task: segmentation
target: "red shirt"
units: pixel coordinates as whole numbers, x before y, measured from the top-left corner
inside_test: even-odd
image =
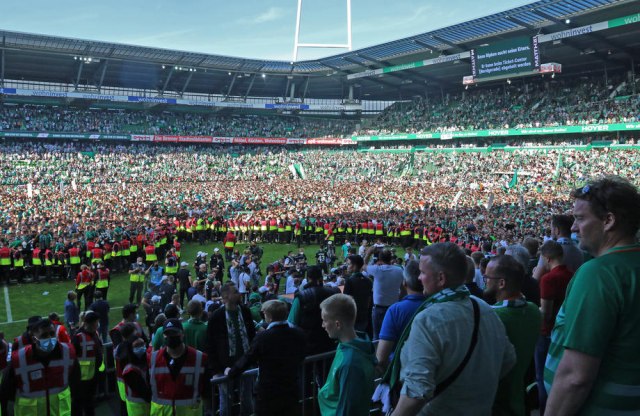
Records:
[[[540,294],[541,300],[548,300],[553,301],[553,311],[554,321],[565,298],[567,287],[574,273],[564,265],[561,265],[554,268],[549,272],[541,277],[540,282]],[[555,322],[546,323],[543,318],[541,333],[544,336],[550,336],[552,330]]]

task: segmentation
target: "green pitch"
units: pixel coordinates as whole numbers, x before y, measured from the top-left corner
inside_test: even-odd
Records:
[[[6,338],[9,342],[25,330],[28,317],[35,315],[46,316],[52,312],[57,312],[63,321],[64,304],[67,292],[75,288],[75,284],[72,280],[53,283],[31,283],[6,287],[1,295],[5,300],[5,306],[0,305],[0,331],[4,332]],[[122,306],[128,303],[129,289],[129,276],[125,273],[116,273],[112,277],[108,295],[108,300],[111,307],[110,319],[109,323],[111,327],[122,319],[121,312]],[[289,250],[297,250],[296,245],[276,244],[260,244],[264,251],[261,268],[265,274],[266,265],[286,255]],[[209,254],[208,260],[216,247],[224,250],[221,243],[200,246],[196,243],[184,243],[181,248],[181,261],[188,261],[191,269],[198,250]],[[310,263],[315,265],[315,254],[318,249],[318,244],[309,246],[303,246]],[[144,309],[140,308],[140,322],[144,323]],[[235,247],[242,251],[247,244],[239,244]],[[341,249],[337,247],[336,254],[341,258]],[[280,287],[284,291],[284,284]],[[228,267],[227,261],[224,267]]]

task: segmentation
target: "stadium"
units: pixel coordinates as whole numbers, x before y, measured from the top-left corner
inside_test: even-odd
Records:
[[[27,398],[45,414],[301,414],[395,414],[543,414],[546,399],[549,414],[638,414],[640,401],[639,322],[638,245],[640,166],[640,82],[636,77],[640,54],[639,2],[627,0],[544,0],[397,40],[310,60],[262,60],[12,31],[0,29],[0,275],[6,307],[0,309],[1,414],[22,414]],[[462,254],[473,277],[441,278],[438,288],[480,302],[480,321],[501,318],[505,327],[474,331],[472,306],[456,338],[465,348],[451,366],[433,370],[429,393],[415,392],[410,369],[432,337],[418,340],[418,319],[437,302],[427,287],[436,262],[443,277],[461,265],[455,260],[449,269],[434,259],[442,253],[444,262]],[[326,321],[333,296],[303,295],[320,288],[350,295],[355,308],[355,328],[373,352],[335,386],[330,382],[346,345],[355,341]],[[51,385],[38,397],[39,380],[20,373],[35,354],[43,354],[48,325],[53,325],[58,341],[50,355],[76,350],[63,385]],[[149,375],[159,351],[173,358],[168,326],[178,318],[188,362],[193,350],[196,371],[165,382],[174,365],[165,363],[166,375]],[[490,359],[474,364],[473,350],[497,344],[483,337],[498,330],[515,353],[509,376],[488,368]],[[285,320],[307,338],[297,366],[284,365],[297,354],[292,341],[277,349],[259,345]],[[387,338],[389,310],[408,296],[419,300],[393,338]],[[481,400],[463,395],[476,374],[497,373]],[[572,369],[585,378],[586,391],[574,392],[561,381]],[[532,309],[531,321],[519,321],[502,311],[516,304]],[[572,271],[561,290],[556,282],[557,266]],[[287,304],[287,319],[277,317],[271,299]],[[394,401],[379,390],[401,379]],[[337,340],[324,349],[308,349],[326,335]],[[131,358],[144,339],[148,360]],[[91,337],[102,352],[87,354],[86,339]],[[520,266],[522,278],[491,277],[490,273],[516,273]],[[604,286],[588,276],[605,276],[618,283]],[[185,333],[202,323],[197,343]],[[580,253],[573,269],[567,246]],[[390,288],[387,282],[393,273],[401,282]],[[608,320],[580,314],[600,311]],[[594,209],[584,215],[582,201]],[[576,316],[594,323],[589,329]]]

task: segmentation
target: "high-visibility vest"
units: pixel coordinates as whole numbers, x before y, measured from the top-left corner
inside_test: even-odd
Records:
[[[123,377],[123,372],[124,368],[120,359],[117,358],[119,349],[123,344],[121,343],[113,350],[115,365],[116,375],[116,379],[119,396],[122,402],[126,402],[126,389]],[[121,322],[110,330],[110,337],[116,331],[120,331],[121,327],[123,326],[123,322]]]
[[[127,414],[130,416],[144,416],[149,415],[150,407],[149,403],[146,402],[143,397],[137,396],[131,388],[125,383],[123,383],[126,400]],[[122,371],[122,376],[134,372],[139,374],[144,379],[146,379],[146,374],[138,367],[131,364],[127,364]]]
[[[149,245],[145,247],[146,261],[155,261],[157,260],[157,256],[155,252],[155,248],[153,245]]]
[[[10,266],[11,264],[11,250],[7,247],[2,247],[4,248],[0,248],[0,266]]]
[[[122,254],[122,248],[121,244],[117,243],[114,243],[112,249],[112,257],[120,257]]]
[[[197,231],[201,231],[204,230],[204,221],[202,219],[198,219],[197,222],[196,229]]]
[[[24,266],[24,258],[22,257],[17,257],[19,258],[14,258],[13,263],[15,268],[23,268]]]
[[[93,280],[93,276],[91,272],[86,269],[80,272],[79,273],[80,277],[80,281],[77,288],[79,290],[81,290],[88,286],[92,284]]]
[[[379,223],[377,225],[376,223],[375,235],[384,235],[383,226],[383,224]]]
[[[14,414],[18,416],[25,415],[41,415],[62,416],[71,414],[71,396],[69,386],[69,381],[75,357],[74,351],[66,343],[59,343],[62,354],[60,359],[51,360],[47,368],[34,358],[33,346],[29,345],[19,350],[12,352],[12,361],[15,365],[14,369],[16,378],[16,395],[14,405]]]
[[[81,262],[80,254],[80,249],[75,247],[73,247],[69,249],[69,264],[73,265],[82,263]]]
[[[143,282],[145,277],[145,274],[143,273],[130,273],[130,282]]]
[[[92,254],[91,263],[95,264],[100,262],[102,260],[103,254],[103,250],[99,248],[94,248],[91,252]]]
[[[125,239],[123,239],[121,243],[122,249],[122,255],[125,256],[129,256],[131,252],[130,250],[131,246],[129,240]]]
[[[130,253],[136,253],[138,251],[138,247],[137,243],[133,243],[135,244],[131,244],[130,249]]]
[[[150,415],[163,416],[172,414],[177,415],[199,416],[202,412],[199,390],[200,380],[204,376],[205,366],[203,353],[191,347],[187,347],[187,356],[178,376],[174,379],[171,374],[165,356],[165,346],[159,350],[152,353],[149,364],[149,377],[152,397]]]
[[[46,251],[45,249],[45,254],[44,258],[45,262],[45,266],[53,266],[53,253],[50,251],[52,250],[47,249]]]
[[[80,340],[80,350],[76,352],[80,369],[81,381],[87,381],[93,379],[95,375],[96,363],[96,350],[101,347],[100,342],[96,342],[98,335],[92,336],[80,330],[75,336]]]
[[[106,288],[109,286],[109,269],[102,268],[101,270],[100,267],[97,271],[98,275],[98,279],[96,282],[95,286],[97,289],[101,289]]]

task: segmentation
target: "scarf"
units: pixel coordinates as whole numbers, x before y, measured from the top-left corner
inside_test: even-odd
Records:
[[[420,305],[403,331],[395,347],[394,353],[394,357],[391,364],[383,376],[382,383],[389,384],[391,391],[397,386],[400,376],[401,364],[400,359],[401,351],[410,334],[413,321],[417,315],[431,305],[468,298],[470,293],[464,284],[454,288],[447,288],[430,296]]]
[[[237,320],[234,322],[228,310],[225,309],[226,321],[228,334],[229,354],[230,357],[237,357],[243,354],[249,350],[249,341],[247,332],[243,317],[241,308],[238,306],[237,313]],[[237,346],[238,341],[236,332],[239,332],[241,345],[242,345],[242,351],[237,351],[236,344]],[[237,330],[235,326],[235,325],[237,325]]]

